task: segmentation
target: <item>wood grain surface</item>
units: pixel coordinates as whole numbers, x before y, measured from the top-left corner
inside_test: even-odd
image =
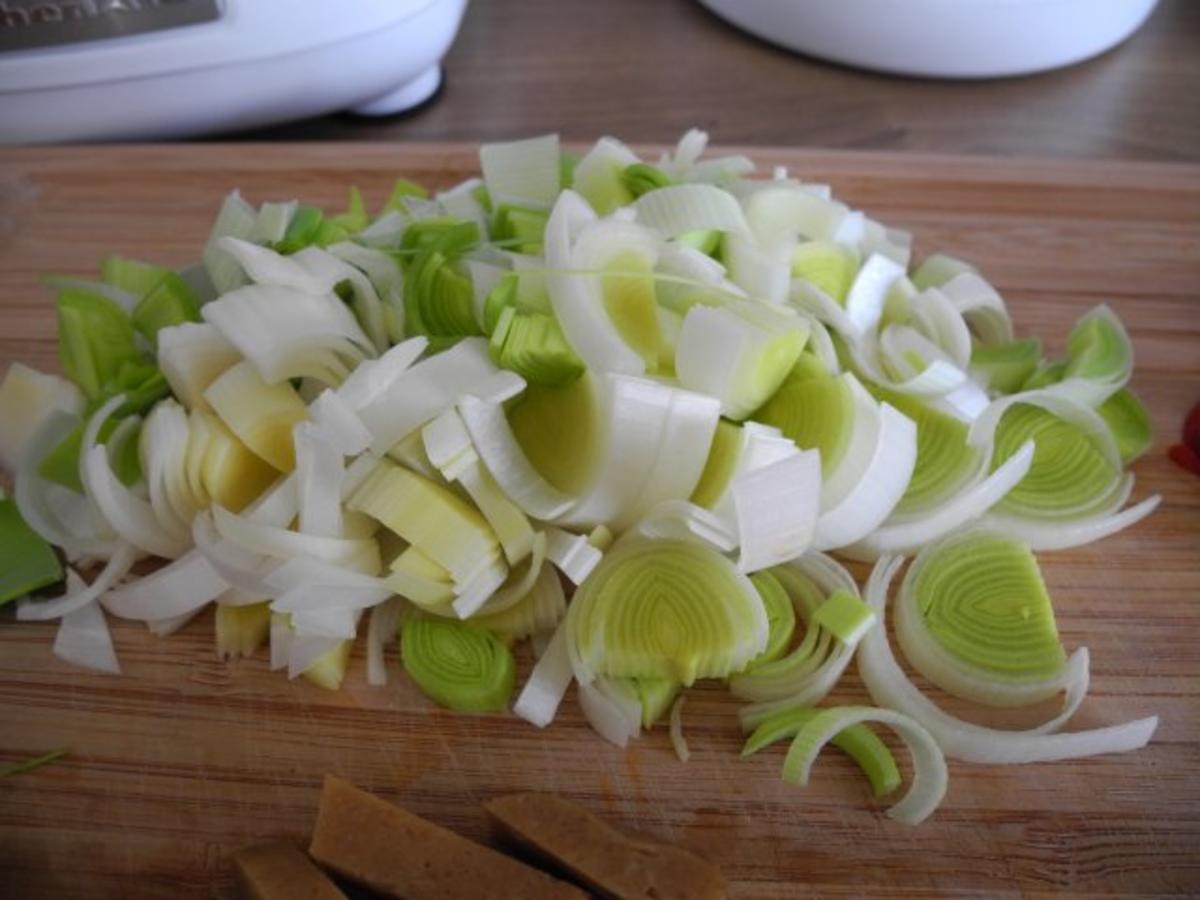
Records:
[[[1071,727],[1093,727],[1156,713],[1162,722],[1151,746],[1136,754],[1019,768],[952,763],[949,795],[932,820],[913,829],[887,821],[860,774],[836,751],[823,756],[805,790],[780,783],[781,747],[742,761],[734,700],[713,686],[694,690],[684,719],[693,761],[679,764],[661,727],[623,752],[592,735],[571,695],[557,721],[541,732],[510,716],[461,716],[437,710],[405,683],[378,689],[366,686],[361,647],[339,694],[268,672],[264,657],[228,664],[215,660],[210,612],[166,640],[131,622],[113,628],[124,675],[112,678],[74,669],[51,656],[54,625],[0,622],[0,765],[65,746],[71,755],[46,768],[0,781],[0,897],[226,897],[231,889],[230,850],[261,839],[307,837],[323,773],[334,772],[438,822],[479,838],[487,833],[479,802],[505,791],[541,789],[578,799],[611,821],[699,851],[723,867],[738,898],[1060,892],[1139,895],[1200,893],[1200,480],[1169,463],[1164,453],[1200,390],[1200,172],[1184,166],[1014,161],[773,149],[752,151],[762,163],[787,163],[805,178],[830,180],[845,199],[917,234],[919,254],[940,248],[977,261],[1011,303],[1020,334],[1039,334],[1058,350],[1073,319],[1099,301],[1109,302],[1129,325],[1139,359],[1133,385],[1150,407],[1159,442],[1136,467],[1135,499],[1160,491],[1165,503],[1148,522],[1096,545],[1042,556],[1065,644],[1092,648],[1092,692]],[[14,359],[54,369],[54,315],[40,272],[92,273],[102,252],[115,251],[178,265],[193,261],[223,191],[237,185],[254,202],[298,196],[335,207],[352,181],[378,202],[398,172],[435,185],[454,181],[476,165],[473,148],[452,145],[211,145],[0,151],[0,370]],[[867,697],[851,671],[834,699],[861,702]]]
[[[1192,0],[1164,0],[1145,26],[1125,45],[1078,66],[1024,78],[963,82],[885,76],[856,70],[787,52],[733,28],[692,0],[474,0],[445,62],[445,88],[433,102],[408,114],[380,119],[335,115],[247,133],[252,140],[492,140],[553,130],[582,141],[606,132],[633,141],[674,141],[688,127],[701,124],[723,143],[1087,158],[1200,161],[1200,4]]]

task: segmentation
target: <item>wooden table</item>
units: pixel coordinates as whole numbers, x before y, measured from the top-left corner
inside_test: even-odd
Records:
[[[701,851],[724,867],[739,898],[984,892],[1005,895],[1051,891],[1139,896],[1200,891],[1200,606],[1200,480],[1169,463],[1164,454],[1200,387],[1200,169],[1183,166],[1015,161],[777,149],[754,152],[761,163],[786,163],[807,178],[828,179],[847,200],[917,234],[920,253],[942,248],[975,259],[1011,302],[1020,333],[1042,335],[1058,350],[1072,321],[1093,304],[1107,300],[1130,326],[1139,360],[1134,386],[1149,404],[1160,442],[1137,466],[1137,497],[1161,491],[1164,505],[1148,522],[1100,544],[1043,558],[1066,646],[1092,648],[1093,690],[1072,726],[1093,727],[1155,713],[1162,721],[1151,747],[1132,755],[1011,768],[952,763],[949,794],[932,821],[912,829],[885,820],[860,775],[835,751],[823,757],[807,790],[781,784],[779,748],[742,762],[734,701],[715,687],[695,691],[684,718],[693,761],[679,764],[661,727],[623,752],[592,735],[571,696],[554,725],[540,733],[512,716],[462,717],[437,710],[406,684],[381,689],[365,686],[360,651],[339,694],[268,672],[264,658],[228,664],[214,660],[211,613],[162,641],[131,622],[114,627],[124,676],[107,677],[74,669],[51,656],[54,625],[0,623],[0,764],[68,745],[71,755],[52,766],[0,782],[0,897],[200,897],[229,894],[228,851],[246,843],[284,835],[302,841],[311,827],[321,776],[331,771],[469,836],[485,836],[479,801],[501,792],[535,787],[576,798],[613,821]],[[343,145],[0,150],[0,369],[13,359],[54,368],[52,305],[36,281],[42,272],[90,273],[105,250],[183,265],[193,259],[223,190],[239,185],[252,201],[298,196],[333,207],[353,181],[377,202],[397,172],[437,185],[457,179],[476,165],[468,146]],[[834,699],[865,700],[858,678],[850,672]]]
[[[435,102],[404,116],[374,120],[342,114],[250,133],[252,139],[424,140],[486,140],[551,131],[585,142],[607,132],[631,141],[672,142],[691,125],[705,127],[722,143],[892,150],[1018,156],[1200,161],[1200,5],[1193,0],[1163,0],[1149,22],[1125,46],[1081,65],[1032,77],[978,82],[954,82],[888,77],[854,70],[785,52],[732,28],[691,0],[474,0],[445,63],[446,86]]]

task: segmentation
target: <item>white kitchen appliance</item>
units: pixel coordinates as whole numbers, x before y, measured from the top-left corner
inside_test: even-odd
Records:
[[[411,108],[434,95],[441,81],[440,62],[456,33],[468,0],[0,0],[0,142],[29,142],[168,138],[254,127],[342,110],[383,116]]]
[[[1114,47],[1135,32],[1151,13],[1159,0],[699,0],[703,5],[733,24],[772,43],[813,56],[853,66],[890,73],[943,78],[982,78],[1028,74],[1080,62]]]

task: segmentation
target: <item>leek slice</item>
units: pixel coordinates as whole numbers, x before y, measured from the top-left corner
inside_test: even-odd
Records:
[[[730,690],[740,698],[756,701],[738,712],[745,726],[755,726],[780,710],[796,705],[811,705],[820,701],[832,690],[853,657],[854,650],[874,618],[859,598],[857,586],[847,571],[830,557],[814,552],[770,571],[789,597],[795,617],[806,625],[803,637],[787,654],[771,661],[759,662],[730,678]]]
[[[918,288],[923,289],[932,287],[939,288],[957,276],[966,273],[977,273],[975,267],[965,261],[949,255],[937,253],[926,257],[913,273],[912,279]]]
[[[1013,325],[1004,300],[989,283],[973,271],[966,271],[954,276],[939,286],[939,290],[947,297],[966,322],[974,335],[984,344],[993,346],[1013,342]]]
[[[1062,690],[1067,657],[1057,632],[1052,604],[1034,556],[1026,544],[984,531],[968,531],[924,548],[909,569],[897,600],[896,631],[901,648],[914,667],[933,683],[958,697],[993,706],[1021,706],[1047,699]]]
[[[912,756],[914,769],[912,784],[904,797],[886,811],[889,817],[906,824],[914,825],[926,820],[941,802],[948,784],[948,773],[943,752],[928,731],[914,719],[891,710],[866,707],[836,707],[818,712],[811,720],[800,727],[789,749],[783,768],[783,780],[802,785],[808,784],[812,765],[823,746],[851,726],[867,722],[886,724],[898,734]]]
[[[1130,390],[1123,388],[1104,401],[1096,410],[1108,426],[1115,442],[1123,464],[1128,465],[1141,456],[1152,446],[1154,438],[1148,411],[1136,395]]]
[[[57,412],[73,415],[81,415],[85,402],[78,388],[61,377],[41,373],[19,362],[13,362],[0,382],[0,420],[4,425],[0,432],[0,466],[14,473],[27,444],[47,420]]]
[[[568,627],[565,619],[555,631],[513,706],[514,713],[539,728],[544,727],[552,721],[573,678],[573,673],[568,647]]]
[[[168,274],[172,274],[171,270],[163,266],[123,257],[114,254],[103,258],[101,265],[101,277],[103,281],[137,298],[142,298]]]
[[[219,659],[223,660],[249,657],[266,641],[270,627],[271,611],[268,601],[241,605],[218,604],[215,616],[216,651]]]
[[[888,796],[901,785],[901,777],[892,753],[871,729],[861,722],[849,726],[836,734],[830,742],[843,751],[855,762],[869,781],[876,797]],[[779,711],[761,722],[745,742],[741,756],[749,756],[782,739],[793,738],[822,711],[814,707],[798,706]]]
[[[679,684],[668,679],[658,678],[631,678],[631,685],[638,698],[642,713],[641,726],[648,730],[666,714],[678,697],[682,697]]]
[[[216,379],[204,392],[204,397],[221,420],[245,446],[278,471],[289,472],[295,467],[295,455],[292,433],[294,426],[308,417],[307,408],[291,386],[285,382],[268,385],[250,362],[242,362],[232,367]]]
[[[227,236],[247,240],[253,232],[257,218],[257,212],[234,190],[224,198],[203,251],[203,265],[218,296],[247,283],[242,267],[221,242]],[[300,216],[299,210],[291,223],[296,223]]]
[[[203,313],[205,320],[216,327],[258,371],[264,380],[272,384],[299,377],[310,377],[330,386],[340,383],[355,366],[374,352],[373,346],[349,310],[332,294],[305,293],[288,286],[255,284],[237,289],[205,305]]]
[[[834,377],[823,374],[807,377],[794,371],[765,404],[751,415],[754,420],[777,428],[800,447],[819,451],[823,477],[829,478],[838,468],[844,458],[854,432],[855,398],[850,383],[852,376]]]
[[[568,647],[577,679],[585,685],[599,675],[622,677],[664,677],[689,685],[698,677],[722,677],[739,669],[766,647],[769,626],[763,604],[751,582],[716,552],[691,542],[630,540],[614,548],[578,589],[565,621],[569,631]]]
[[[568,344],[557,321],[553,316],[540,313],[522,313],[509,306],[500,314],[491,333],[489,348],[493,361],[499,366],[513,371],[522,376],[528,383],[553,386],[567,384],[577,379],[586,370],[583,363]]]
[[[520,449],[536,471],[555,488],[567,495],[579,495],[590,485],[600,464],[606,438],[601,380],[590,373],[564,386],[530,385],[508,412],[507,418]]]
[[[639,162],[631,164],[623,170],[621,175],[622,183],[636,199],[651,191],[670,186],[675,182],[666,172],[654,166]]]
[[[552,134],[512,142],[483,144],[479,154],[484,183],[494,203],[514,202],[550,206],[558,195],[561,186],[559,136]]]
[[[765,246],[794,242],[798,238],[813,240],[834,240],[840,226],[850,213],[849,209],[840,202],[825,198],[795,185],[781,184],[768,186],[754,192],[744,203],[746,218],[759,241]]]
[[[997,345],[978,345],[973,349],[970,360],[970,370],[988,389],[1003,394],[1011,394],[1019,391],[1035,371],[1042,357],[1042,345],[1039,339],[1024,339]]]
[[[675,368],[681,383],[686,387],[720,398],[722,415],[735,420],[743,419],[764,403],[785,379],[802,352],[809,333],[806,322],[797,316],[785,316],[746,301],[719,308],[696,305],[685,315],[676,350]]]
[[[867,585],[866,600],[879,614],[879,620],[862,641],[857,656],[859,673],[874,701],[920,722],[933,736],[946,755],[969,762],[986,763],[1013,763],[1047,761],[1138,749],[1148,743],[1158,724],[1157,716],[1088,731],[1060,734],[1047,733],[1061,726],[1075,712],[1087,689],[1087,653],[1080,650],[1067,665],[1077,667],[1081,673],[1071,678],[1063,712],[1040,727],[1025,731],[1008,731],[976,725],[951,716],[936,705],[913,684],[896,660],[888,642],[884,615],[889,585],[903,562],[900,557],[884,557],[875,565]]]
[[[1061,382],[1053,387],[1053,391],[1090,406],[1097,406],[1126,385],[1132,374],[1134,357],[1132,343],[1121,321],[1109,307],[1101,305],[1085,314],[1074,326],[1068,338],[1068,358]]]
[[[832,241],[808,241],[800,244],[793,253],[791,260],[791,277],[805,280],[840,304],[844,304],[859,269],[860,259],[854,249]]]
[[[63,580],[63,568],[52,547],[25,522],[14,500],[4,497],[0,501],[0,606],[17,598]]]
[[[679,760],[685,763],[690,759],[690,752],[682,730],[682,713],[686,696],[681,694],[671,707],[670,720],[670,736],[672,745]]]
[[[662,185],[648,192],[639,192],[635,207],[638,221],[660,233],[663,237],[673,238],[698,232],[733,232],[749,234],[749,226],[737,201],[730,193],[711,185],[690,184],[677,186]]]
[[[712,508],[726,492],[736,472],[744,444],[745,434],[741,426],[722,419],[715,428],[704,468],[689,498],[690,502],[702,508]]]
[[[762,665],[778,659],[785,654],[795,629],[796,614],[790,597],[776,577],[769,570],[757,572],[750,577],[763,602],[768,621],[768,639],[765,649],[747,665],[745,671],[749,672]]]
[[[113,301],[101,295],[79,290],[69,289],[60,292],[57,302],[58,338],[59,359],[64,371],[90,401],[102,398],[106,389],[117,377],[123,366],[141,361],[142,357],[129,314]]]
[[[552,568],[543,565],[538,571],[537,577],[529,591],[514,604],[496,612],[480,614],[472,617],[471,622],[495,634],[503,640],[510,642],[553,631],[565,616],[567,605],[566,597],[558,576]]]
[[[216,378],[239,361],[241,357],[236,347],[214,326],[209,324],[185,323],[161,329],[157,334],[157,355],[159,366],[173,393],[188,409],[208,408],[203,393]]]
[[[627,146],[612,138],[605,137],[600,139],[575,166],[572,181],[572,189],[583,197],[598,214],[605,215],[619,207],[627,205],[633,201],[634,195],[625,184],[623,176],[628,167],[641,161]]]
[[[466,584],[501,553],[496,537],[486,520],[475,508],[448,490],[414,473],[395,465],[384,463],[375,469],[348,499],[347,507],[365,513],[416,547],[449,572],[457,584]]]
[[[131,317],[134,327],[149,340],[154,342],[158,333],[162,328],[201,320],[199,301],[189,286],[175,273],[167,271],[145,294],[132,311]]]
[[[401,630],[401,653],[405,671],[425,694],[442,706],[461,712],[500,711],[507,706],[515,681],[515,663],[510,650],[491,633],[472,624],[449,620],[413,616],[404,623]]]
[[[598,372],[617,371],[639,374],[645,370],[646,359],[628,346],[605,308],[601,285],[595,276],[574,274],[581,267],[575,257],[574,248],[582,233],[596,222],[596,215],[580,195],[568,190],[562,192],[554,206],[545,231],[546,264],[549,270],[545,280],[554,312],[569,342],[589,368]],[[624,236],[635,227],[628,223],[616,223]],[[642,305],[645,317],[654,313],[654,307]],[[631,285],[645,287],[646,279],[636,279]],[[640,300],[646,297],[643,289]]]
[[[405,327],[409,334],[427,334],[442,344],[447,344],[457,337],[480,334],[473,312],[474,294],[469,278],[460,270],[459,260],[464,252],[479,241],[479,229],[474,222],[458,222],[436,234],[428,245],[420,249],[407,268],[404,287]]]
[[[322,647],[330,645],[298,673],[312,683],[327,690],[336,691],[340,689],[346,671],[353,642],[349,640],[335,641],[331,642],[318,638],[315,646]],[[294,677],[291,673],[291,665],[289,660],[289,677]]]

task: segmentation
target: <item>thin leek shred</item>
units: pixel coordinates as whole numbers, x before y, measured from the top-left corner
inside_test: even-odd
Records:
[[[33,771],[61,759],[69,753],[69,749],[58,749],[44,754],[1,767],[0,768],[0,778],[8,777]]]
[[[401,627],[401,653],[405,671],[425,694],[441,705],[454,710],[468,712],[498,711],[506,707],[515,682],[515,663],[509,649],[491,633],[472,624],[443,619],[411,617]]]
[[[901,785],[901,777],[892,752],[866,724],[860,723],[846,727],[832,738],[831,743],[846,753],[858,766],[869,781],[875,797],[884,797],[894,792]],[[777,712],[757,726],[747,739],[742,750],[742,757],[753,755],[771,744],[787,738],[793,738],[821,712],[817,707],[798,706]]]

